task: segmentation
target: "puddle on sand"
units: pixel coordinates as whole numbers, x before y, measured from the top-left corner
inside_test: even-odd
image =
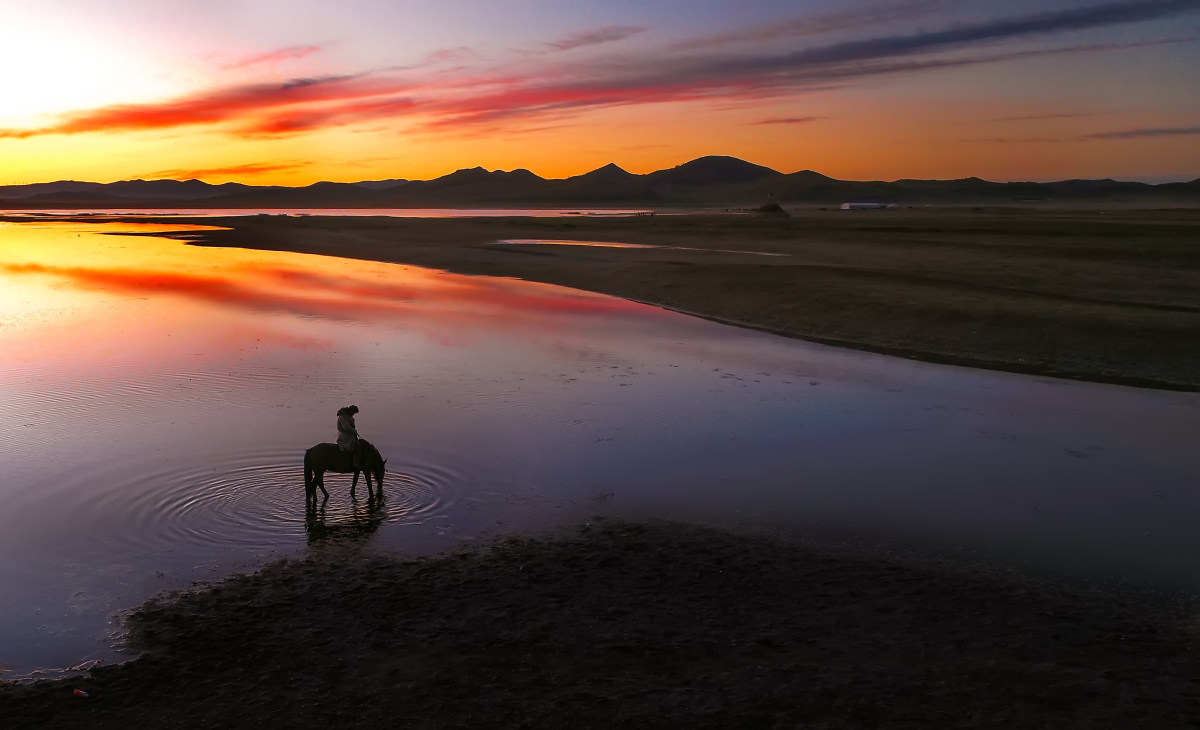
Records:
[[[703,251],[717,253],[727,253],[779,257],[786,257],[790,255],[783,253],[687,247],[598,241],[585,241],[558,239],[501,239],[494,243],[505,245],[555,245],[610,248],[685,250],[690,251]]]

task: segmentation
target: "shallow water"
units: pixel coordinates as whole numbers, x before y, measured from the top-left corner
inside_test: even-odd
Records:
[[[363,539],[382,549],[426,553],[482,540],[500,532],[569,524],[596,514],[665,514],[799,532],[816,529],[952,545],[1051,567],[1200,586],[1200,535],[1192,526],[1200,504],[1200,396],[983,372],[836,349],[738,329],[612,298],[545,285],[314,256],[186,246],[178,241],[111,233],[180,230],[179,225],[0,223],[0,500],[0,666],[18,673],[113,657],[114,617],[155,593],[214,578],[332,537]],[[349,498],[349,476],[327,475],[331,497],[322,514],[304,519],[301,459],[305,447],[335,438],[334,411],[353,402],[361,407],[357,425],[389,458],[383,505]]]
[[[564,209],[542,208],[340,208],[258,208],[254,209],[236,208],[161,208],[24,209],[0,210],[0,215],[26,216],[34,218],[88,216],[103,216],[122,217],[143,215],[158,216],[204,217],[233,217],[259,215],[298,216],[373,216],[435,218],[484,217],[513,217],[604,216],[627,216],[647,213],[646,209]]]
[[[495,243],[507,245],[551,245],[612,248],[650,249],[662,249],[696,251],[779,257],[786,257],[790,254],[772,252],[766,252],[742,250],[715,249],[672,246],[665,246],[602,241],[593,241],[558,239],[501,239]]]

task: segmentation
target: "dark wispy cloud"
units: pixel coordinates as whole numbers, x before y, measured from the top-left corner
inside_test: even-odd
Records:
[[[959,142],[976,143],[987,143],[1006,144],[1083,142],[1111,140],[1123,140],[1181,136],[1200,136],[1200,125],[1189,127],[1176,127],[1142,128],[1104,132],[1071,137],[1007,137],[963,138]]]
[[[322,47],[314,45],[300,45],[287,47],[264,53],[247,56],[223,64],[221,68],[230,69],[236,69],[289,60],[299,59],[320,51]]]
[[[995,118],[988,121],[994,122],[1006,122],[1037,121],[1058,119],[1079,118],[1097,116],[1095,112],[1059,112],[1057,113],[1052,113],[1032,114]]]
[[[611,25],[603,27],[576,32],[544,44],[544,50],[548,52],[562,52],[584,47],[619,41],[644,32],[649,28],[637,26]]]
[[[306,161],[295,162],[263,163],[249,163],[223,167],[203,168],[192,168],[161,170],[144,174],[139,177],[150,179],[173,179],[177,180],[198,179],[214,177],[239,177],[259,175],[276,172],[296,170],[312,164]]]
[[[726,58],[713,62],[714,70],[769,73],[793,69],[865,62],[956,49],[984,42],[1016,39],[1130,23],[1162,18],[1200,10],[1200,0],[1124,0],[1099,5],[993,20],[933,31],[842,42],[807,48],[789,54]]]
[[[957,141],[967,143],[984,143],[1005,145],[1012,144],[1034,144],[1057,143],[1068,141],[1061,138],[1053,137],[1029,137],[1019,138],[997,137],[991,137],[987,138],[962,138]]]
[[[1126,0],[1081,8],[1039,13],[926,32],[834,43],[783,54],[750,54],[662,59],[649,71],[613,72],[608,77],[544,84],[532,82],[435,106],[439,118],[424,128],[435,130],[537,114],[561,114],[590,107],[703,99],[763,97],[803,89],[827,88],[865,77],[909,73],[1055,55],[1117,50],[1173,43],[1192,42],[1194,38],[1156,40],[1138,43],[1106,43],[999,53],[945,56],[946,51],[969,49],[981,43],[1026,38],[1161,18],[1200,10],[1200,0]]]
[[[1190,127],[1179,127],[1145,128],[1113,131],[1086,135],[1081,139],[1094,140],[1122,140],[1161,137],[1200,135],[1200,125]]]
[[[815,116],[804,116],[800,117],[780,117],[763,119],[752,123],[757,125],[790,124],[802,124],[825,119],[825,117]]]
[[[528,83],[424,105],[423,109],[435,118],[422,128],[427,131],[439,131],[535,116],[562,116],[604,106],[703,100],[762,99],[803,90],[809,91],[839,88],[857,79],[875,76],[903,74],[1016,60],[1157,45],[1161,40],[1142,44],[1098,44],[952,57],[863,59],[850,62],[820,62],[790,54],[782,56],[736,57],[660,64],[661,68],[649,73],[614,74],[606,78],[550,83]]]
[[[745,27],[683,41],[672,45],[670,49],[687,51],[713,48],[739,43],[759,43],[784,38],[792,38],[881,25],[891,22],[915,20],[943,8],[948,4],[946,0],[910,0],[912,1],[784,19],[767,24]]]

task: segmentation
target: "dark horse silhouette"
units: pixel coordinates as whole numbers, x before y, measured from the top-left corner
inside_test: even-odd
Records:
[[[360,472],[365,476],[369,498],[374,498],[376,494],[372,489],[372,475],[374,478],[378,492],[381,497],[386,460],[382,458],[376,447],[364,439],[358,439],[362,457],[362,469],[356,468],[353,463],[352,454],[342,451],[338,445],[333,443],[320,443],[306,450],[304,458],[304,476],[307,508],[316,509],[316,488],[320,488],[324,495],[322,503],[330,497],[324,485],[324,472],[329,471],[340,473],[353,473],[351,496],[354,497]]]

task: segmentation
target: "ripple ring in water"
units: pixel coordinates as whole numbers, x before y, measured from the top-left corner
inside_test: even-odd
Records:
[[[88,515],[87,523],[78,526],[99,541],[123,549],[142,551],[172,551],[188,546],[215,546],[268,550],[278,546],[282,535],[301,537],[305,534],[303,476],[300,456],[291,450],[224,453],[219,463],[209,466],[173,464],[129,478],[119,474],[87,473],[87,482],[107,486],[90,490],[64,484],[68,493],[87,495],[73,506],[73,515]],[[371,513],[373,523],[420,524],[450,509],[454,501],[445,484],[449,475],[435,469],[425,470],[389,471],[384,481],[384,503]],[[323,516],[331,522],[357,516],[367,504],[366,484],[361,478],[356,500],[350,497],[351,475],[326,474],[330,497]]]

